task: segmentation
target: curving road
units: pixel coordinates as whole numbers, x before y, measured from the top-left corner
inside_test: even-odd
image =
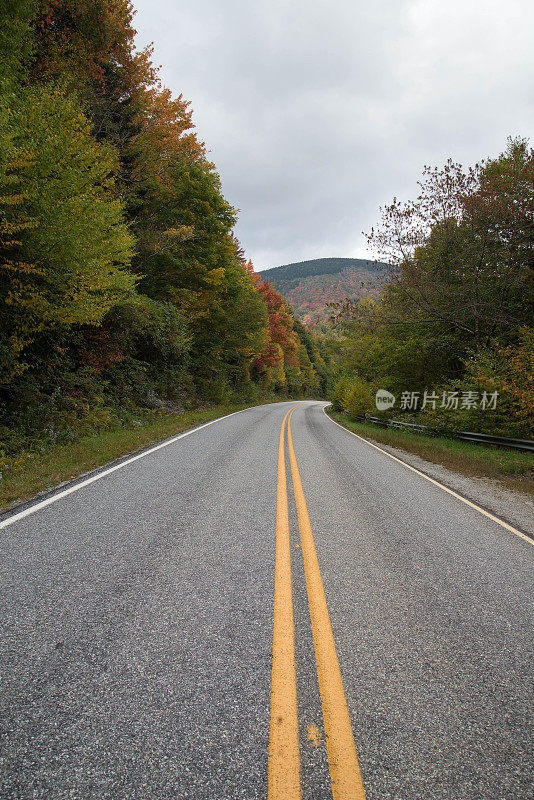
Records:
[[[1,797],[6,800],[190,800],[253,800],[267,797],[269,751],[275,769],[276,721],[291,717],[292,661],[296,700],[294,758],[283,758],[290,788],[282,795],[276,776],[268,779],[270,800],[363,797],[357,774],[348,768],[354,745],[366,800],[529,800],[534,796],[530,752],[533,548],[529,541],[330,421],[319,401],[260,406],[205,425],[74,485],[0,522]],[[284,537],[279,440],[283,419],[291,408],[292,465],[287,437],[281,440],[288,506],[288,548],[293,619],[287,616],[288,594],[275,613],[294,630],[294,658],[283,654],[288,628],[273,659],[281,666],[281,712],[271,718],[275,549]],[[310,617],[319,590],[302,564],[306,507],[328,612],[311,629]],[[339,712],[327,714],[329,683],[334,687],[336,663],[342,678]],[[320,657],[320,638],[331,626],[335,652]],[[350,742],[336,730],[346,704]],[[296,468],[303,485],[298,515],[293,490]]]

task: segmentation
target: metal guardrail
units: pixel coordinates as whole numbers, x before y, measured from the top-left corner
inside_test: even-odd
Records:
[[[478,443],[506,447],[534,453],[534,441],[530,440],[509,438],[507,437],[495,436],[465,431],[461,431],[454,434],[457,439]]]
[[[454,438],[475,443],[509,448],[534,453],[534,441],[525,439],[519,439],[466,431],[459,431],[454,433]],[[410,430],[423,433],[432,430],[427,426],[414,423],[409,423],[396,420],[384,420],[374,416],[365,414],[365,416],[358,416],[357,419],[364,422],[370,422],[385,427]]]

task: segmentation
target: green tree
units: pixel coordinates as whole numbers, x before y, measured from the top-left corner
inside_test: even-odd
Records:
[[[90,134],[90,124],[82,112],[75,96],[52,87],[31,87],[20,93],[18,101],[5,111],[0,122],[7,151],[3,155],[4,178],[16,182],[23,203],[3,204],[3,226],[18,225],[19,233],[4,246],[0,294],[5,323],[2,328],[4,347],[10,340],[12,356],[18,352],[19,368],[29,346],[41,332],[53,329],[66,329],[77,324],[99,324],[107,310],[115,303],[133,292],[136,278],[127,268],[131,260],[133,241],[123,220],[123,206],[115,190],[114,178],[117,168],[117,157],[112,148],[94,141]],[[14,268],[17,263],[32,266]]]
[[[29,63],[34,51],[34,23],[37,12],[37,0],[0,0],[0,93],[3,94],[14,91],[19,81],[26,76]]]
[[[370,244],[393,265],[389,287],[395,287],[397,302],[391,306],[391,323],[433,321],[442,331],[447,330],[468,339],[476,351],[486,348],[493,337],[509,334],[518,324],[527,323],[531,315],[533,263],[532,212],[534,205],[534,151],[522,140],[510,140],[507,151],[499,157],[466,170],[449,160],[442,170],[426,168],[419,198],[415,202],[401,203],[396,200],[383,210],[381,227],[369,235]]]
[[[161,397],[179,403],[183,398],[183,392],[191,389],[188,372],[190,340],[187,322],[183,315],[171,304],[158,302],[141,295],[114,305],[105,315],[100,326],[84,327],[80,340],[77,344],[79,368],[87,377],[91,385],[104,382],[115,399],[121,403],[136,402],[147,404],[157,405]]]
[[[448,429],[470,426],[475,430],[527,431],[526,419],[532,408],[532,387],[527,375],[532,353],[531,328],[534,279],[534,152],[523,139],[509,140],[505,153],[467,170],[449,161],[443,169],[426,169],[418,201],[402,204],[396,200],[383,211],[382,226],[368,237],[376,250],[393,265],[391,274],[377,299],[345,304],[337,318],[343,333],[341,369],[398,395],[400,391],[449,390],[500,390],[501,408],[491,415],[458,410],[457,414],[425,411],[428,424]],[[346,408],[350,402],[341,380],[336,387],[336,403],[343,394]]]

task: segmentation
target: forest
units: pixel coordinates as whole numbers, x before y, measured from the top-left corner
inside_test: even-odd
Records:
[[[19,452],[43,452],[105,432],[136,425],[144,412],[179,414],[188,410],[305,397],[327,397],[355,418],[367,412],[422,422],[445,435],[461,428],[530,438],[534,433],[534,152],[526,139],[510,139],[502,154],[466,169],[450,160],[442,168],[425,168],[416,201],[394,201],[382,210],[381,224],[367,237],[381,278],[365,298],[336,303],[327,339],[305,328],[281,294],[255,271],[234,233],[237,213],[224,197],[219,175],[194,127],[190,102],[162,86],[150,47],[140,51],[135,45],[134,10],[129,0],[0,0],[0,443],[0,473],[8,474]],[[302,300],[309,317],[324,300],[326,285],[318,279]],[[377,390],[392,392],[396,406],[380,413],[374,404]],[[339,272],[340,259],[329,259],[326,271]],[[309,261],[288,266],[309,272]]]
[[[336,319],[342,342],[337,365],[333,398],[335,409],[346,409],[354,419],[367,412],[422,423],[443,434],[467,430],[530,438],[534,433],[534,152],[526,139],[510,138],[503,153],[466,169],[450,159],[442,168],[425,168],[417,199],[406,203],[396,199],[382,210],[381,224],[368,235],[369,245],[380,259],[390,264],[387,279],[376,296],[355,302],[349,301],[337,308]],[[396,399],[396,406],[378,413],[374,398],[377,390],[388,390]]]
[[[237,212],[224,198],[219,176],[193,126],[191,103],[162,86],[149,49],[135,49],[134,9],[128,0],[0,0],[3,21],[0,31],[0,456],[40,442],[57,443],[133,421],[139,408],[176,411],[212,403],[253,402],[259,399],[325,395],[327,370],[318,343],[294,318],[292,310],[278,292],[256,274],[233,232]]]

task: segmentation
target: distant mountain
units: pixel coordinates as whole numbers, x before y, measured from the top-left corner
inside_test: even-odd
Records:
[[[331,311],[326,304],[351,299],[357,299],[375,294],[379,285],[384,279],[384,273],[388,268],[387,264],[352,258],[322,258],[284,265],[258,273],[286,298],[303,324],[313,328],[327,330]]]

